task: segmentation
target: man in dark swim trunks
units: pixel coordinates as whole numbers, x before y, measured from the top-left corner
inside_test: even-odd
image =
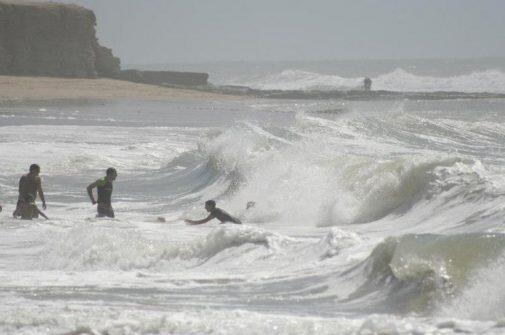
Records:
[[[204,219],[200,220],[190,220],[188,219],[184,221],[188,224],[193,225],[203,224],[215,218],[219,220],[223,223],[229,222],[237,224],[241,224],[240,220],[232,216],[225,211],[221,209],[216,207],[216,202],[213,200],[209,200],[205,202],[205,209],[210,213],[208,217]]]
[[[43,217],[47,220],[49,219],[43,212],[39,210],[31,194],[30,193],[27,197],[25,202],[21,211],[21,219],[26,220],[30,220],[33,218],[38,218],[40,214]]]
[[[47,208],[44,195],[41,184],[40,173],[40,167],[36,164],[32,164],[29,169],[29,173],[22,176],[19,181],[19,195],[17,204],[16,209],[13,213],[13,216],[16,218],[20,216],[24,219],[30,219],[34,217],[38,217],[38,212],[34,212],[30,209],[32,204],[36,200],[37,192],[42,201],[42,205],[43,209]],[[34,214],[29,216],[27,213],[23,213],[23,210]]]
[[[117,173],[116,169],[112,168],[108,168],[106,171],[106,176],[97,180],[88,186],[87,189],[88,194],[93,205],[97,203],[97,217],[108,217],[113,218],[115,217],[113,209],[111,205],[111,197],[113,189],[113,182],[117,177]],[[95,201],[92,190],[96,187],[97,189],[97,194],[98,196],[97,201]]]

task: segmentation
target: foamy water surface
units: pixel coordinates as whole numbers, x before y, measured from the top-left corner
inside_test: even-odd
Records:
[[[156,103],[128,102],[96,105],[0,107],[0,203],[5,209],[0,215],[0,334],[54,334],[77,331],[99,334],[444,334],[462,333],[504,334],[505,292],[501,278],[505,273],[505,239],[503,223],[505,192],[505,102],[500,100],[351,102],[258,100],[233,102]],[[32,162],[40,163],[50,220],[21,221],[10,218],[17,196],[17,181]],[[111,165],[119,170],[112,197],[117,219],[97,219],[84,189]],[[188,227],[182,219],[204,217],[203,201],[214,198],[219,206],[243,219],[244,225],[211,223]],[[255,201],[255,207],[245,209],[249,201]],[[158,217],[166,218],[166,223],[157,222]]]

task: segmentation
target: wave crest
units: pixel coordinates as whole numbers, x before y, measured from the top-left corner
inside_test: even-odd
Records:
[[[452,299],[459,296],[469,282],[476,271],[487,268],[490,262],[500,256],[505,248],[505,236],[493,234],[462,234],[450,236],[426,234],[422,235],[408,235],[388,238],[374,248],[369,257],[354,270],[363,275],[362,281],[346,301],[360,301],[367,295],[371,309],[388,309],[407,312],[412,311],[426,313],[433,311],[433,308],[448,305]]]
[[[279,249],[284,243],[289,243],[288,239],[276,234],[253,227],[244,226],[220,227],[213,230],[204,238],[191,242],[167,245],[164,241],[147,240],[134,231],[125,231],[109,228],[87,226],[87,227],[74,228],[60,236],[48,236],[46,246],[41,255],[39,264],[43,269],[86,270],[123,270],[146,269],[154,271],[163,271],[169,268],[173,270],[174,262],[180,262],[179,266],[183,268],[196,265],[211,258],[228,249],[241,247],[250,243],[264,248],[266,253],[272,253]],[[237,255],[238,259],[244,255]]]
[[[474,93],[505,93],[505,75],[502,71],[493,69],[482,71],[477,71],[467,74],[448,77],[437,77],[416,75],[398,67],[394,71],[372,78],[372,89],[377,90],[420,92],[451,91]],[[363,77],[347,78],[336,75],[324,74],[294,69],[290,69],[277,74],[267,76],[247,82],[241,84],[257,89],[266,90],[343,90],[361,89],[363,81]]]

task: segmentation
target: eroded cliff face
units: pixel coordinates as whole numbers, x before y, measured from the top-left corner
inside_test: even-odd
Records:
[[[147,84],[158,85],[181,86],[204,86],[208,84],[208,79],[209,75],[206,73],[184,72],[168,71],[144,71],[131,69],[133,70],[124,70],[115,76],[117,79]]]
[[[93,11],[74,5],[68,5],[53,3],[37,3],[7,0],[0,0],[0,74],[11,75],[53,76],[62,77],[93,78],[98,76],[111,77],[120,72],[120,62],[118,58],[114,57],[110,49],[100,46],[97,40],[95,32],[96,19]]]

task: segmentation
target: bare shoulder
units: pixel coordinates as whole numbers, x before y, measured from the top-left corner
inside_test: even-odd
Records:
[[[40,176],[35,176],[34,180],[37,184],[41,184],[41,180]]]

